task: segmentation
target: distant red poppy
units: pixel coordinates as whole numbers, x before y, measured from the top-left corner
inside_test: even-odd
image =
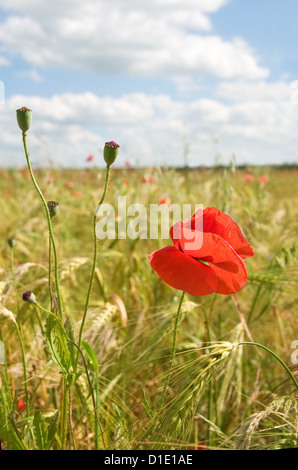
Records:
[[[214,292],[226,295],[239,291],[247,283],[247,273],[243,258],[254,256],[254,251],[245,238],[237,224],[226,214],[213,207],[198,210],[188,222],[178,222],[171,228],[170,233],[174,246],[168,246],[150,254],[149,259],[152,267],[163,280],[170,286],[196,296],[208,295]]]
[[[54,183],[54,178],[50,176],[51,177],[47,177],[45,180],[46,185],[47,184],[51,184]]]
[[[158,205],[168,204],[168,200],[165,196],[164,198],[162,198],[158,201]]]
[[[254,176],[252,175],[246,174],[248,175],[244,175],[242,179],[244,182],[250,182],[254,181]]]
[[[126,168],[130,168],[131,167],[131,163],[129,161],[125,161],[125,166]]]
[[[258,182],[261,184],[266,184],[268,180],[268,176],[264,175],[262,177],[261,175],[258,179]]]
[[[204,444],[198,444],[197,447],[190,446],[189,445],[188,450],[207,450],[207,446]]]
[[[72,181],[68,181],[70,182],[67,182],[65,186],[67,187],[65,188],[72,189],[74,187],[74,183]]]
[[[30,173],[28,169],[29,168],[23,168],[19,170],[19,173],[24,177],[29,180],[31,179]]]
[[[83,196],[84,195],[80,192],[76,192],[72,194],[72,197],[77,198],[79,198]]]
[[[26,409],[26,402],[24,402],[24,401],[20,399],[19,401],[18,399],[17,408],[20,411],[25,411]]]
[[[94,155],[90,154],[86,159],[87,162],[90,162],[94,160]]]
[[[130,182],[126,179],[123,179],[122,184],[124,185],[128,185],[129,183]]]
[[[148,176],[144,176],[141,178],[141,182],[144,183],[153,183],[154,181],[154,177],[151,175],[146,175]]]

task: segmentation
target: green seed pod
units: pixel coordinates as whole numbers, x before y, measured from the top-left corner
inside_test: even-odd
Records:
[[[25,107],[21,107],[16,111],[17,119],[18,124],[24,135],[26,133],[30,127],[32,119],[32,110],[29,109]]]
[[[15,239],[13,238],[9,238],[7,241],[10,248],[14,248],[14,247],[16,243]]]
[[[106,142],[104,148],[103,153],[104,159],[108,167],[111,166],[114,161],[115,161],[118,154],[119,148],[120,147],[116,142],[112,141],[108,142]]]
[[[47,203],[50,215],[51,219],[52,218],[56,215],[57,215],[59,208],[59,203],[55,201],[48,201]]]

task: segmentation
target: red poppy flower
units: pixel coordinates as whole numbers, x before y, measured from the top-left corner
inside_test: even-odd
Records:
[[[24,177],[29,180],[31,179],[30,173],[28,169],[29,168],[22,168],[24,169],[20,169],[19,171],[22,175]]]
[[[261,184],[266,184],[268,180],[268,176],[264,175],[265,176],[261,176],[258,178],[258,182]]]
[[[90,162],[94,160],[94,155],[90,154],[86,159],[87,162]]]
[[[165,196],[164,198],[162,198],[158,201],[158,205],[168,204],[168,200]]]
[[[250,182],[254,181],[254,176],[252,175],[246,174],[248,175],[244,175],[242,179],[244,182]]]
[[[198,444],[196,448],[192,446],[190,446],[189,445],[188,450],[207,450],[207,446],[204,444]]]
[[[26,410],[26,402],[24,402],[24,401],[20,399],[19,401],[18,399],[17,408],[19,411],[23,411]]]
[[[54,183],[54,178],[53,177],[49,177],[45,179],[45,183],[47,184],[51,184]]]
[[[163,280],[170,286],[196,296],[208,295],[214,292],[227,295],[238,291],[247,283],[247,272],[243,259],[254,255],[254,251],[245,238],[237,224],[226,214],[213,207],[202,210],[200,208],[188,222],[179,222],[171,228],[170,233],[174,246],[168,246],[152,253],[149,258],[152,267]]]
[[[144,183],[153,183],[154,181],[154,177],[151,175],[146,175],[148,176],[144,176],[141,178],[141,182]]]

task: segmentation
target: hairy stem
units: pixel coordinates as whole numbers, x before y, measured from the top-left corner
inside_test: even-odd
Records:
[[[66,379],[64,377],[63,382],[62,402],[61,407],[61,450],[65,450],[66,449],[68,429],[68,420],[69,398],[69,388],[66,383]]]
[[[58,302],[59,313],[62,318],[62,302],[59,282],[58,271],[58,259],[56,246],[52,227],[51,218],[48,207],[47,203],[38,185],[34,176],[30,161],[29,152],[28,154],[26,139],[26,133],[22,134],[24,148],[27,164],[33,184],[41,200],[45,210],[48,224],[49,235],[53,249],[53,252],[55,264],[55,280]]]
[[[69,338],[68,337],[68,341],[70,341],[77,349],[79,354],[81,355],[84,366],[89,387],[92,400],[94,413],[95,423],[95,449],[99,451],[99,428],[100,428],[103,444],[105,450],[106,446],[103,433],[99,419],[98,414],[98,385],[95,386],[97,395],[95,398],[94,392],[91,381],[90,376],[88,369],[88,366],[85,359],[82,351],[80,347],[74,342]],[[98,373],[96,373],[96,378],[98,384]]]
[[[78,345],[80,348],[82,336],[85,323],[89,304],[92,287],[94,279],[96,265],[97,261],[98,246],[98,241],[96,235],[96,220],[97,212],[99,208],[103,203],[106,196],[108,185],[109,178],[110,174],[110,168],[111,167],[107,166],[106,171],[104,190],[101,198],[93,217],[93,240],[94,238],[93,247],[93,260],[90,278],[87,294],[84,311],[82,320],[79,333]],[[78,361],[78,354],[77,359]]]
[[[178,328],[179,323],[181,314],[181,309],[185,294],[183,290],[180,300],[178,308],[176,315],[174,329],[171,355],[170,362],[162,394],[160,402],[157,411],[153,420],[153,422],[143,437],[143,442],[155,427],[160,417],[165,399],[168,386],[173,367],[173,365],[176,353],[177,336]]]
[[[49,237],[49,245],[48,264],[48,274],[49,280],[48,278],[48,283],[50,298],[50,304],[51,312],[53,309],[53,299],[52,280],[51,278],[52,274],[52,244],[50,236]]]
[[[164,386],[162,395],[158,409],[157,414],[157,419],[158,419],[162,409],[164,403],[167,390],[171,374],[176,353],[177,335],[179,322],[181,313],[181,309],[185,294],[185,292],[182,292],[177,312],[176,314],[174,330],[171,355],[169,367],[166,379]]]

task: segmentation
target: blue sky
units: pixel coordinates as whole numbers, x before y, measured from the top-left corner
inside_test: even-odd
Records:
[[[216,14],[213,19],[214,27],[226,39],[230,39],[234,35],[238,35],[246,39],[249,43],[256,51],[264,65],[270,69],[270,80],[278,80],[286,76],[293,80],[297,79],[297,47],[298,33],[297,28],[298,8],[298,4],[296,0],[250,0],[249,2],[244,0],[234,0],[229,3]]]
[[[5,86],[5,101],[0,106],[1,141],[0,146],[0,166],[24,165],[15,120],[15,110],[23,105],[32,108],[34,118],[28,139],[35,165],[86,166],[86,157],[91,153],[98,157],[99,167],[101,149],[105,141],[114,140],[120,144],[119,167],[127,160],[136,165],[184,165],[185,144],[189,147],[188,161],[190,165],[213,164],[216,160],[226,164],[235,156],[238,163],[259,164],[297,162],[298,122],[297,104],[293,102],[292,82],[298,80],[297,65],[297,31],[298,3],[293,0],[258,0],[152,0],[146,3],[135,0],[64,0],[48,2],[44,0],[0,0],[0,78]]]

